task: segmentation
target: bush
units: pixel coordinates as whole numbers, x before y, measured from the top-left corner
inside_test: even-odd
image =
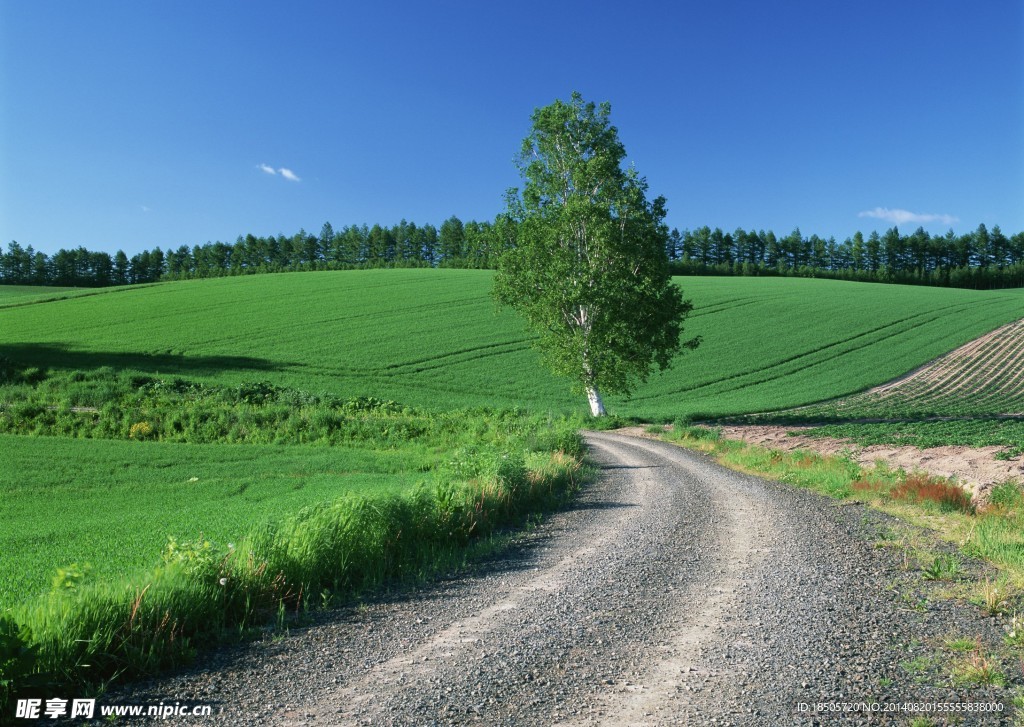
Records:
[[[134,424],[129,428],[129,438],[139,440],[147,439],[153,435],[154,430],[152,425],[147,421],[142,421]]]
[[[913,474],[906,477],[904,481],[890,491],[891,497],[919,503],[931,502],[937,504],[941,511],[958,511],[966,513],[974,513],[974,506],[970,496],[963,488],[946,480],[933,478],[923,474]]]
[[[0,616],[0,715],[10,714],[8,710],[16,688],[22,693],[30,694],[45,681],[35,674],[39,648],[33,644],[31,629],[26,626]]]

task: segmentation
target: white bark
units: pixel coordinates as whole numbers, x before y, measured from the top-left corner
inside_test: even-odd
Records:
[[[587,386],[586,391],[591,410],[591,413],[593,417],[605,416],[607,413],[600,394],[596,386]]]
[[[585,388],[593,417],[605,416],[607,413],[597,386],[594,382],[594,372],[590,360],[589,350],[585,348],[583,354],[583,362],[584,381],[588,382]],[[585,337],[589,337],[591,326],[588,307],[582,304],[579,308],[579,326],[583,331]]]

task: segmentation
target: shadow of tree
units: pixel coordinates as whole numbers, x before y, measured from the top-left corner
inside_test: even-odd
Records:
[[[79,370],[83,371],[105,367],[171,375],[210,374],[226,371],[255,371],[266,372],[283,370],[298,364],[245,356],[219,355],[190,355],[171,353],[122,352],[77,350],[63,344],[48,343],[0,344],[0,356],[8,359],[18,368],[31,366],[50,369]]]

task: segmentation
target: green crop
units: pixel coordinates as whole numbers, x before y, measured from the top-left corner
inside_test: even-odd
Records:
[[[469,406],[522,407],[537,411],[581,411],[586,403],[568,393],[568,382],[554,378],[542,366],[522,322],[509,311],[498,311],[489,297],[490,272],[430,269],[304,273],[186,281],[98,292],[90,295],[0,310],[0,355],[24,365],[85,371],[104,366],[146,374],[228,384],[257,379],[309,391],[327,391],[343,397],[377,397],[438,410]],[[695,306],[685,333],[704,337],[701,348],[680,356],[672,370],[655,376],[628,401],[611,399],[612,413],[667,420],[680,416],[738,414],[794,407],[861,391],[899,375],[1019,316],[1024,291],[976,291],[784,278],[687,278],[676,279]]]

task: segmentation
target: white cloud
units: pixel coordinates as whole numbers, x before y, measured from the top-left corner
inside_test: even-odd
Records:
[[[264,163],[261,163],[256,167],[267,174],[275,176],[279,174],[288,181],[297,182],[301,181],[301,178],[296,175],[293,171],[287,168],[278,168],[276,169]]]
[[[946,214],[916,213],[906,210],[877,207],[871,210],[859,212],[859,217],[867,217],[885,220],[894,224],[940,222],[945,225],[951,225],[960,221],[956,216]]]

